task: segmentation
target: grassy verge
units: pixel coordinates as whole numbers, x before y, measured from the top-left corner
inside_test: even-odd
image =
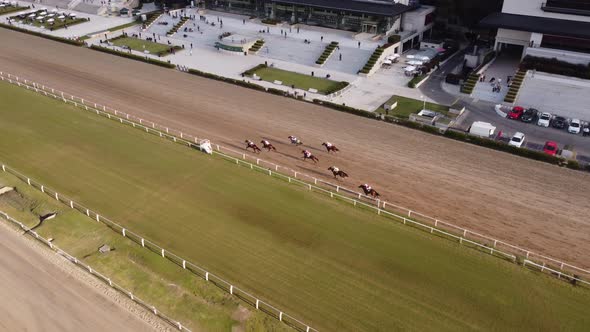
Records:
[[[324,78],[312,76],[270,67],[263,65],[259,65],[245,72],[246,76],[251,76],[255,74],[265,81],[272,82],[277,80],[282,82],[284,86],[293,87],[300,89],[307,90],[311,88],[318,90],[319,93],[324,94],[329,94],[342,89],[348,85],[348,82],[339,82]]]
[[[416,114],[424,108],[424,103],[423,101],[405,97],[397,96],[392,96],[387,102],[375,111],[381,114],[386,114],[397,117],[406,119],[409,118],[410,114]],[[442,105],[434,103],[426,102],[426,109],[429,110],[441,113],[445,115],[449,115],[449,106]],[[384,106],[386,104],[392,104],[394,103],[397,102],[397,107],[394,109],[387,112],[385,111]]]
[[[157,65],[162,67],[171,68],[175,68],[175,65],[168,62],[162,61],[145,56],[141,56],[125,52],[123,52],[100,46],[96,45],[93,45],[89,48],[99,51],[131,59],[148,63]]]
[[[120,47],[129,48],[136,51],[143,52],[147,50],[150,54],[161,56],[167,55],[171,53],[172,49],[177,50],[181,50],[182,48],[178,46],[172,46],[140,39],[139,38],[123,36],[119,36],[110,40],[114,45]]]
[[[282,331],[287,329],[276,321],[259,312],[252,311],[246,308],[235,299],[212,284],[192,276],[178,266],[145,249],[128,239],[114,233],[104,224],[93,222],[84,215],[61,204],[27,185],[8,173],[0,172],[0,186],[14,186],[18,194],[14,192],[0,196],[0,209],[30,227],[37,225],[39,215],[57,211],[57,218],[45,221],[36,231],[46,238],[53,238],[56,245],[80,259],[125,288],[158,308],[171,317],[180,321],[192,330],[229,331],[233,328],[247,330],[271,330]],[[107,243],[114,250],[105,254],[99,254],[97,248]]]
[[[367,330],[378,331],[405,330],[544,329],[584,330],[590,322],[586,309],[590,301],[590,292],[478,252],[399,224],[386,223],[380,217],[289,185],[272,178],[193,151],[139,131],[12,86],[0,83],[0,97],[6,107],[0,108],[0,128],[6,137],[19,137],[19,140],[0,140],[0,151],[3,161],[144,236],[264,298],[321,330]]]

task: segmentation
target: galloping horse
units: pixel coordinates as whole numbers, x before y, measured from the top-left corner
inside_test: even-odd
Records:
[[[319,159],[311,154],[312,153],[307,150],[304,150],[302,151],[303,155],[303,160],[310,159],[315,163],[319,162]]]
[[[297,145],[298,146],[302,144],[303,144],[302,141],[297,138],[298,137],[293,136],[289,136],[288,139],[290,140],[291,144]]]
[[[338,148],[331,143],[329,142],[325,142],[321,144],[326,147],[328,153],[329,152],[338,152],[339,150]]]
[[[380,196],[380,194],[373,189],[370,185],[366,184],[363,184],[358,187],[361,188],[362,188],[365,194],[366,195],[375,198]]]
[[[264,146],[262,147],[267,149],[267,151],[276,151],[276,149],[270,142],[266,140],[262,140],[261,143]]]
[[[348,174],[341,170],[337,167],[336,166],[332,166],[327,169],[330,170],[331,170],[334,176],[334,178],[337,178],[337,176],[344,178],[348,177]]]
[[[260,153],[261,151],[261,149],[253,142],[249,140],[245,140],[246,145],[247,143],[246,150],[251,149],[256,153]]]

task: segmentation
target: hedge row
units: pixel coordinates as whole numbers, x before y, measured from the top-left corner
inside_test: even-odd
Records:
[[[553,58],[552,59],[529,56],[526,56],[521,63],[520,69],[525,70],[536,70],[549,73],[586,79],[590,79],[590,64],[586,65],[578,64],[573,64]]]
[[[162,67],[171,68],[175,68],[175,65],[168,62],[158,60],[147,57],[142,56],[133,54],[132,53],[122,52],[97,45],[93,45],[89,48],[99,51],[131,59],[148,63],[157,65]]]
[[[461,92],[467,94],[471,94],[480,77],[481,76],[477,74],[476,75],[474,71],[473,73],[469,75],[468,80],[465,82],[461,88]]]
[[[167,33],[167,35],[172,35],[176,33],[181,27],[186,22],[190,19],[189,18],[183,16],[178,23],[175,24]]]
[[[159,18],[162,13],[162,11],[158,10],[157,11],[151,12],[146,14],[147,19],[146,20],[144,23],[144,27],[146,27],[150,25],[158,18]],[[141,22],[141,15],[138,15],[136,19],[136,21]]]
[[[193,69],[188,69],[188,73],[199,76],[220,81],[237,85],[255,90],[262,91],[267,91],[266,88],[256,84],[234,79],[221,76]],[[254,71],[261,66],[266,66],[262,64],[250,70],[250,71]],[[273,93],[270,88],[268,92]],[[281,91],[281,95],[283,92],[280,90],[277,91]]]
[[[259,51],[261,49],[265,42],[264,40],[257,40],[249,50],[249,52],[251,52],[255,53]]]
[[[64,43],[77,46],[81,46],[85,45],[83,41],[70,39],[59,37],[48,35],[38,32],[32,31],[14,26],[8,24],[0,23],[0,27],[13,30],[48,39]]]
[[[332,87],[323,91],[326,95],[328,95],[334,93],[343,89],[349,85],[349,83],[345,81],[340,81]]]
[[[261,20],[261,23],[271,25],[275,25],[281,23],[281,21],[277,19],[273,19],[267,18]]]
[[[408,82],[408,87],[412,88],[416,88],[416,85],[423,81],[427,76],[427,74],[424,74],[420,75],[414,76],[410,82]]]
[[[504,100],[506,102],[513,103],[515,100],[524,81],[524,79],[527,71],[519,70],[512,81],[511,82],[510,87]]]
[[[16,12],[32,8],[29,6],[15,6],[17,7],[5,8],[0,15],[5,15]]]
[[[368,74],[372,69],[384,51],[386,47],[382,47],[378,46],[372,54],[371,56],[365,65],[359,72],[359,73]]]
[[[339,43],[335,41],[332,41],[331,43],[327,45],[323,52],[315,63],[319,65],[323,65],[332,54],[336,48],[337,46],[338,48]]]

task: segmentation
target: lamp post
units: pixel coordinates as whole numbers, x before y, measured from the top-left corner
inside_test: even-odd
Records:
[[[427,109],[426,108],[425,105],[426,103],[424,95],[421,95],[421,99],[423,100],[423,110]]]

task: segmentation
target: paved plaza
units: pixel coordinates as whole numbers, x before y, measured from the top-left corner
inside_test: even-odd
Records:
[[[532,107],[548,112],[571,118],[578,118],[586,121],[590,121],[590,107],[590,80],[586,80],[545,73],[529,71],[523,86],[519,94],[516,104],[525,107]]]
[[[473,98],[497,103],[502,103],[509,89],[507,82],[507,76],[514,76],[518,68],[520,59],[510,55],[499,55],[496,59],[483,74],[486,77],[485,82],[478,82],[474,89],[472,94]],[[490,82],[491,78],[495,78],[495,82],[501,80],[499,93],[493,91],[493,86]]]

